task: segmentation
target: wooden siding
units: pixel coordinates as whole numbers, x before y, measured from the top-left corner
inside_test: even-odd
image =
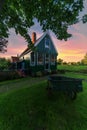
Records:
[[[50,35],[46,35],[42,40],[37,46],[36,48],[38,48],[35,50],[41,53],[47,53],[57,55],[55,48],[49,36]],[[50,47],[48,48],[45,47],[45,38],[48,38],[50,43]]]
[[[51,56],[55,56],[56,62],[57,60],[57,56],[58,54],[55,48],[54,44],[51,39],[50,35],[46,34],[37,45],[38,46],[34,46],[36,47],[34,51],[35,55],[35,65],[31,65],[29,62],[31,62],[29,59],[30,59],[30,54],[32,51],[28,53],[25,55],[24,56],[25,61],[27,59],[26,63],[25,64],[25,69],[26,73],[34,74],[40,71],[43,73],[46,71],[48,72],[52,71],[56,71],[57,67],[57,64],[56,63],[54,64],[51,63]],[[43,64],[42,65],[38,64],[37,59],[38,54],[42,54],[43,56]],[[45,46],[45,40],[46,38],[49,39],[49,44],[50,42],[49,47],[49,48]],[[45,60],[46,60],[45,57],[46,53],[47,54],[49,55],[49,59],[46,64]],[[47,70],[46,68],[46,65],[48,65],[49,66]],[[28,59],[29,61],[28,63]]]

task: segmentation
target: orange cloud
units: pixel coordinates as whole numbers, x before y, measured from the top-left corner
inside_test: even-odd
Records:
[[[79,61],[83,58],[81,57],[84,57],[84,53],[83,55],[82,50],[65,50],[62,52],[60,52],[58,58],[61,58],[65,61]]]
[[[55,39],[57,38],[53,37],[53,41],[57,44],[55,44],[59,53],[58,59],[59,58],[65,59],[63,60],[66,61],[80,61],[84,56],[87,51],[87,37],[82,33],[81,33],[78,31],[74,32],[73,30],[73,37],[68,40],[69,41],[62,41],[64,40],[60,41]],[[78,29],[79,30],[79,26],[76,26],[76,31]]]

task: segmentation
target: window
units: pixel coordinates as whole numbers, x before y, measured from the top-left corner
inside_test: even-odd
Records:
[[[23,60],[22,63],[21,69],[24,70],[25,68],[25,62]]]
[[[53,55],[51,55],[51,64],[54,65],[55,65],[55,56]]]
[[[27,53],[24,57],[24,59],[29,60],[30,58],[30,53]]]
[[[39,53],[37,53],[37,64],[43,65],[43,54]]]
[[[46,70],[50,70],[50,56],[47,52],[45,55],[45,67],[44,65],[45,69]]]
[[[50,40],[47,38],[45,38],[45,48],[49,48],[50,46]]]
[[[45,62],[49,62],[49,54],[46,53],[45,56]]]
[[[31,52],[31,56],[30,63],[33,67],[35,64],[35,53],[33,52]]]

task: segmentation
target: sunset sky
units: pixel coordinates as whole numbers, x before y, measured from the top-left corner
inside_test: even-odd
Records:
[[[85,24],[84,24],[81,22],[77,24],[70,27],[68,31],[73,35],[70,39],[67,40],[69,41],[61,41],[57,39],[55,35],[51,32],[50,33],[55,44],[59,54],[58,57],[58,58],[62,58],[65,61],[71,62],[72,61],[80,61],[84,56],[86,52],[87,54],[87,23]],[[27,44],[24,39],[24,38],[19,35],[16,35],[13,28],[12,30],[11,28],[10,33],[10,35],[8,41],[8,43],[7,52],[3,54],[1,53],[0,52],[0,57],[4,57],[9,58],[12,56],[16,56],[16,55],[21,53],[27,46]],[[33,33],[31,32],[36,32],[37,36],[38,39],[43,33],[43,31],[42,31],[40,26],[35,19],[35,25],[30,28],[29,31],[30,36]],[[87,1],[85,0],[85,6],[84,13],[87,13]]]

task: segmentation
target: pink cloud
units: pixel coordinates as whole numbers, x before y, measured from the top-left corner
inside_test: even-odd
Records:
[[[81,30],[79,32],[79,25],[75,25],[74,27],[76,31],[72,30],[73,34],[73,37],[71,38],[67,41],[61,41],[57,40],[54,36],[53,39],[53,41],[57,44],[55,44],[59,53],[58,59],[59,58],[61,58],[65,60],[66,61],[80,61],[84,56],[87,51],[87,39],[86,35],[84,35],[83,31],[82,33],[80,32]]]
[[[12,56],[17,56],[18,53],[19,55],[26,49],[28,44],[25,40],[24,38],[19,35],[16,35],[14,31],[15,30],[10,30],[11,35],[9,36],[8,43],[7,52],[3,54],[1,53],[0,57],[5,57],[10,58]],[[41,33],[37,33],[37,38],[39,38],[42,34]]]
[[[58,59],[59,58],[61,58],[65,60],[66,61],[72,61],[77,60],[77,61],[81,60],[87,51],[87,36],[85,35],[87,35],[86,31],[87,33],[86,25],[84,25],[80,23],[81,24],[72,25],[74,26],[70,27],[69,32],[73,34],[73,37],[71,38],[67,41],[63,41],[63,40],[61,41],[57,39],[53,33],[50,33],[52,37],[54,43],[59,53]],[[12,55],[17,56],[15,55],[22,53],[20,52],[24,51],[27,46],[27,44],[24,38],[19,35],[16,35],[14,32],[14,30],[10,30],[11,36],[10,34],[8,46],[7,51],[8,49],[7,53],[3,54],[0,55],[3,57],[11,57]],[[37,27],[39,26],[37,23],[35,28],[32,27],[30,31],[30,37],[33,31],[34,33],[34,30],[37,34],[37,38],[38,38],[43,34],[41,30]]]

